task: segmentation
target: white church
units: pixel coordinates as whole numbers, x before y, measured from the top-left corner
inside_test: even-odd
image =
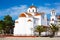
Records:
[[[18,35],[19,36],[33,36],[34,34],[34,27],[36,27],[38,25],[48,26],[48,24],[47,15],[43,12],[39,13],[38,11],[37,13],[37,8],[34,6],[30,6],[27,10],[27,12],[20,13],[20,14],[18,18],[18,19],[15,20],[14,35],[14,36]],[[54,20],[55,20],[55,16],[56,14],[54,10],[52,10],[50,19],[51,19],[49,23],[55,23]]]

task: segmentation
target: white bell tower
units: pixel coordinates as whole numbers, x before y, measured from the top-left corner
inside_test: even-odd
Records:
[[[56,23],[56,14],[55,10],[52,10],[51,12],[50,23],[51,25],[51,23],[54,24]]]

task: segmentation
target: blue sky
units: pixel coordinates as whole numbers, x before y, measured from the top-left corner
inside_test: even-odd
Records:
[[[19,14],[23,12],[27,12],[26,11],[32,4],[33,2],[33,5],[37,7],[38,12],[45,12],[48,16],[49,19],[50,15],[49,15],[52,9],[55,9],[56,10],[56,14],[59,15],[60,15],[60,0],[0,0],[0,20],[2,20],[3,19],[5,15],[11,15],[13,19],[13,20],[17,19]]]

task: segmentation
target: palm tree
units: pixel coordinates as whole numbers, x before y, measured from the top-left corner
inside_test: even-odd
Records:
[[[58,31],[58,28],[55,24],[51,24],[50,27],[53,33],[52,32],[52,36],[53,36],[56,34],[54,33]]]
[[[44,26],[37,25],[35,28],[35,32],[39,32],[39,36],[42,34],[40,33],[46,30],[46,29],[42,27]]]

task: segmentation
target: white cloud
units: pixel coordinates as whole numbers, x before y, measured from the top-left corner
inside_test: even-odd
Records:
[[[28,8],[27,5],[19,5],[21,6],[17,6],[13,7],[0,11],[0,15],[2,16],[9,15],[13,17],[14,19],[19,16],[20,13],[25,12],[26,12],[27,8]]]
[[[40,6],[38,8],[38,12],[45,12],[47,14],[51,13],[51,10],[55,9],[57,16],[59,14],[60,16],[60,6],[57,6],[53,8],[46,7]]]
[[[44,6],[40,6],[38,7],[38,12],[45,12],[45,13],[50,13],[52,9],[55,9],[56,12],[56,14],[60,14],[60,3],[53,3],[53,4],[46,3],[44,8]],[[52,6],[54,6],[53,8]],[[51,8],[52,7],[52,8]]]
[[[54,2],[55,6],[56,13],[60,15],[60,3],[55,3]]]
[[[40,6],[38,8],[38,12],[45,12],[47,14],[51,12],[51,8]]]
[[[47,3],[46,2],[45,6],[51,6],[51,4]]]
[[[57,15],[60,15],[60,7],[56,8],[56,11]]]
[[[28,7],[27,5],[22,5],[18,6],[15,6],[4,10],[0,10],[0,17],[3,16],[8,15],[8,14],[12,16],[14,20],[15,19],[18,17],[20,13],[25,12],[27,12],[25,11],[29,8]],[[40,12],[46,12],[44,13],[49,14],[50,13],[52,9],[48,7],[40,6],[39,5],[37,9],[39,13]],[[56,13],[60,13],[60,6],[56,6],[55,11],[56,9]]]
[[[60,6],[60,3],[53,3],[55,4],[53,5]]]
[[[27,8],[27,6],[26,5],[22,5],[18,7],[13,7],[10,9],[10,13],[12,14],[10,14],[11,16],[18,15],[23,12],[26,12]],[[14,13],[14,14],[13,15],[13,13]]]

